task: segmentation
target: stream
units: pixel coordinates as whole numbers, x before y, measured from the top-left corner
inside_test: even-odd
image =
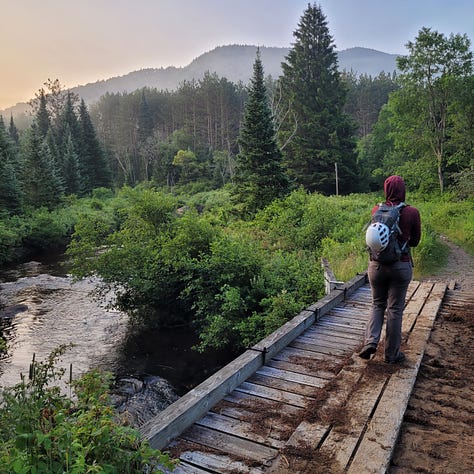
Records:
[[[228,354],[216,353],[200,354],[190,348],[197,342],[196,336],[187,329],[145,329],[131,325],[125,313],[109,308],[105,302],[96,301],[90,294],[97,284],[92,278],[75,282],[68,273],[67,265],[62,254],[48,254],[10,268],[3,269],[0,273],[0,334],[7,343],[7,351],[0,354],[0,389],[14,385],[20,381],[20,374],[27,375],[33,354],[36,360],[44,360],[54,349],[63,344],[73,344],[61,358],[60,366],[66,369],[68,374],[71,365],[74,379],[93,367],[112,372],[117,380],[115,396],[117,406],[128,404],[134,405],[136,422],[141,423],[200,383],[230,361]]]

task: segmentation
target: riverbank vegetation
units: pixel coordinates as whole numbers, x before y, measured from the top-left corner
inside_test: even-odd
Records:
[[[112,375],[93,370],[75,381],[69,380],[69,394],[62,393],[57,384],[65,377],[65,369],[59,367],[60,357],[68,347],[60,346],[44,361],[32,361],[28,377],[24,376],[18,385],[3,390],[0,408],[0,473],[32,473],[43,474],[64,473],[79,474],[96,472],[113,473],[163,472],[164,468],[172,469],[174,465],[169,456],[151,448],[145,441],[141,440],[138,431],[126,426],[118,420],[111,407],[108,391]]]
[[[474,132],[473,64],[469,38],[459,34],[448,37],[424,27],[408,46],[409,56],[399,59],[399,73],[371,78],[338,72],[336,52],[320,7],[307,5],[280,78],[266,78],[258,53],[251,82],[246,88],[210,74],[173,92],[144,89],[132,93],[108,94],[90,108],[55,81],[48,81],[33,102],[33,126],[18,132],[12,117],[8,128],[0,118],[0,263],[12,262],[49,248],[66,247],[75,278],[99,275],[104,292],[113,288],[117,307],[149,325],[173,327],[188,325],[200,336],[197,349],[222,348],[237,352],[267,335],[324,294],[321,258],[327,258],[338,280],[346,281],[367,268],[363,231],[374,203],[383,201],[383,179],[392,174],[402,175],[408,187],[406,201],[421,211],[423,230],[422,241],[413,251],[416,278],[428,274],[446,262],[447,250],[439,237],[441,233],[474,254],[473,148]],[[28,440],[28,434],[14,435],[3,432],[12,450]],[[16,395],[28,391],[37,398],[36,389],[25,382]],[[20,451],[11,472],[21,472],[22,455]],[[50,435],[34,439],[47,449]],[[59,436],[62,424],[50,428]],[[35,429],[36,418],[24,421]],[[6,403],[18,403],[7,396]]]

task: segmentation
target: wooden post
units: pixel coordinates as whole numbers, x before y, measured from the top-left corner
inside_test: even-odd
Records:
[[[324,270],[325,290],[326,295],[330,293],[335,289],[337,289],[338,285],[342,285],[345,283],[337,280],[334,274],[331,269],[328,261],[324,258],[321,259],[321,264]]]

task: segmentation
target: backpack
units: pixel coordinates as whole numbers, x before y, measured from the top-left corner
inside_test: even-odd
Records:
[[[401,255],[408,252],[407,241],[401,246],[398,238],[401,232],[399,226],[399,219],[401,211],[406,205],[402,202],[395,206],[391,206],[384,203],[380,203],[377,210],[372,216],[371,220],[366,230],[366,244],[371,260],[379,262],[383,264],[391,264],[400,260]]]

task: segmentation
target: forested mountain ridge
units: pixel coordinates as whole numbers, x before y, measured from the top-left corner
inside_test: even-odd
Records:
[[[171,66],[166,68],[149,68],[131,72],[125,75],[107,79],[72,88],[71,91],[78,94],[88,104],[95,102],[103,95],[108,92],[112,93],[129,92],[145,87],[156,88],[160,90],[175,90],[181,82],[201,79],[206,72],[214,72],[220,77],[225,77],[230,81],[236,83],[240,81],[247,84],[251,75],[257,47],[248,45],[229,45],[218,47],[197,57],[187,66],[180,68]],[[340,70],[352,71],[358,74],[365,74],[375,77],[381,72],[392,73],[396,68],[396,55],[365,48],[355,47],[338,52],[339,66]],[[281,73],[281,64],[288,52],[289,48],[273,47],[260,47],[260,53],[266,76],[270,74],[275,80]],[[14,117],[30,108],[25,104],[19,103],[0,112],[6,118],[12,113]]]

